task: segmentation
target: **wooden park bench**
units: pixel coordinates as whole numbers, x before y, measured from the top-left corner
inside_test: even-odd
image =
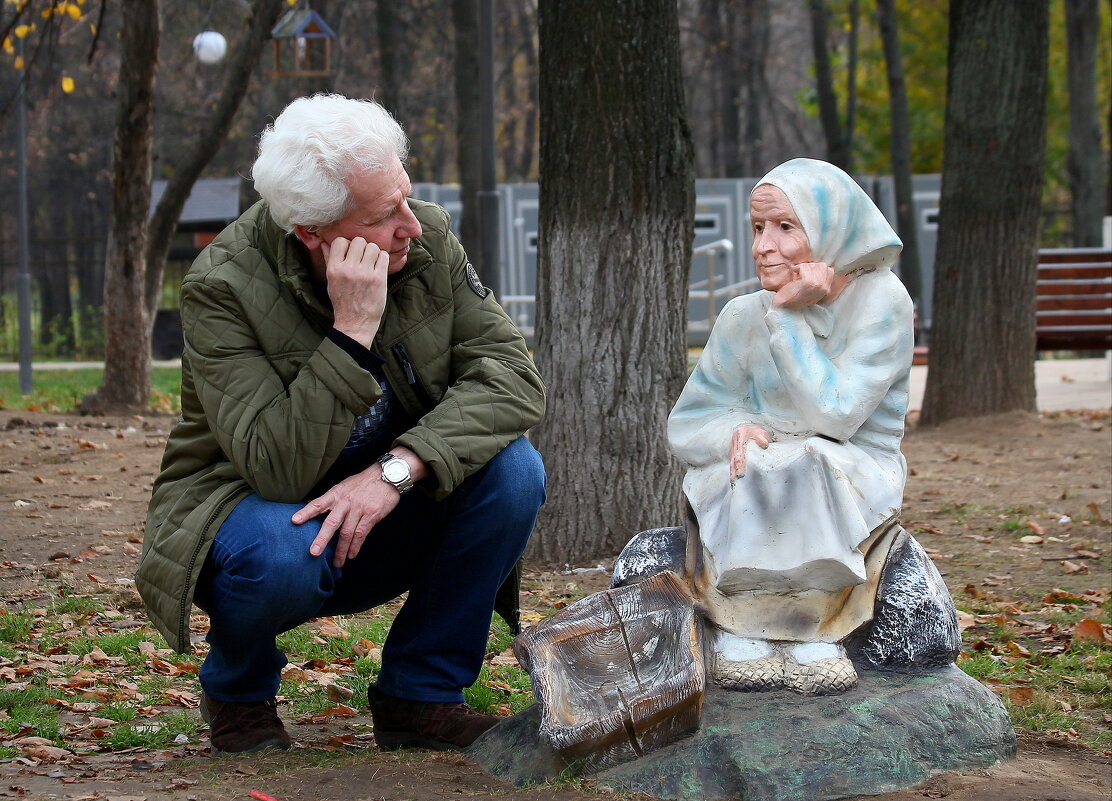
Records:
[[[1099,248],[1079,248],[1075,249],[1040,249],[1037,276],[1036,349],[1042,351],[1112,351],[1112,250]]]
[[[1087,248],[1061,249],[1040,249],[1037,270],[1036,351],[1112,351],[1112,250],[1105,248]],[[916,346],[913,363],[920,366],[928,363],[929,349],[925,346]]]

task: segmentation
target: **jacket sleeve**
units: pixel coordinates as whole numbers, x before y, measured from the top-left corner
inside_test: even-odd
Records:
[[[268,326],[274,337],[270,351],[283,335],[281,326],[288,323],[277,310],[282,304],[276,287],[254,288],[254,297],[210,276],[183,283],[181,301],[185,350],[184,369],[190,370],[208,424],[222,451],[255,492],[268,501],[300,503],[323,476],[348,441],[353,420],[373,403],[381,392],[378,382],[338,345],[325,337],[293,374],[283,376],[273,364],[257,332]],[[262,258],[251,252],[238,258]],[[299,325],[309,324],[299,317]]]
[[[464,479],[481,468],[496,454],[538,422],[543,415],[546,402],[544,386],[522,336],[488,289],[483,297],[468,280],[469,261],[461,245],[451,233],[444,230],[444,252],[432,254],[447,263],[451,276],[454,310],[449,357],[449,386],[438,404],[395,442],[413,450],[429,467],[435,477],[435,497],[442,498],[451,493]]]

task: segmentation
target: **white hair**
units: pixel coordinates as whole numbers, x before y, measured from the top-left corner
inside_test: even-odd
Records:
[[[352,99],[336,94],[318,94],[293,101],[263,133],[252,175],[256,190],[269,205],[272,219],[288,233],[297,225],[320,226],[334,224],[348,213],[352,201],[347,182],[352,175],[385,170],[392,166],[394,158],[404,162],[408,152],[408,141],[401,127],[388,111],[374,101]]]

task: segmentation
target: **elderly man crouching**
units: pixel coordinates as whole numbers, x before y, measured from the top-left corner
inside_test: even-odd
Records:
[[[384,644],[381,671],[368,699],[380,747],[464,748],[498,720],[466,707],[461,690],[475,680],[482,664],[495,596],[525,547],[546,492],[542,460],[522,434],[544,414],[544,387],[521,336],[475,273],[440,207],[410,199],[406,136],[379,104],[320,94],[293,102],[263,135],[252,178],[262,199],[204,249],[182,283],[181,304],[185,344],[182,368],[182,416],[172,430],[152,496],[137,583],[151,618],[179,652],[190,648],[188,621],[192,602],[210,615],[209,650],[200,674],[203,714],[215,754],[290,747],[274,701],[286,659],[275,645],[275,636],[318,616],[358,613],[409,592]]]

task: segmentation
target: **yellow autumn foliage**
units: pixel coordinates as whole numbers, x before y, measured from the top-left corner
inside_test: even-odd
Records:
[[[66,76],[62,78],[61,87],[64,93],[68,94],[73,92],[75,87],[75,83],[72,77]]]

